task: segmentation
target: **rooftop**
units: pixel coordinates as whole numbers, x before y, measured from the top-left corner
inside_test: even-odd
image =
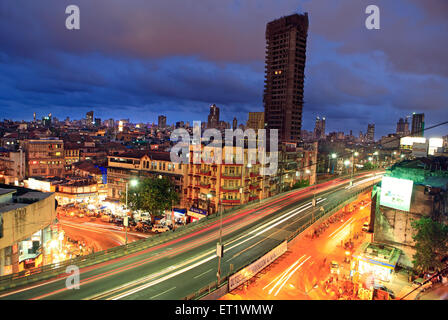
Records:
[[[447,190],[448,186],[448,157],[422,157],[412,160],[406,160],[395,164],[386,172],[386,176],[411,180],[416,184],[441,188]]]
[[[42,200],[48,197],[52,193],[46,193],[33,190],[21,187],[17,187],[4,184],[0,184],[0,195],[2,195],[10,193],[14,193],[12,197],[9,201],[0,204],[0,213],[10,211],[19,208],[25,207],[29,204]]]
[[[399,259],[401,254],[401,250],[393,247],[382,244],[376,243],[371,243],[367,242],[367,243],[362,244],[358,251],[360,258],[364,258],[371,261],[368,262],[377,263],[395,267]]]

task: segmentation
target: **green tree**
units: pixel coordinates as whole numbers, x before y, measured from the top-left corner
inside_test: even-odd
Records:
[[[365,163],[363,169],[367,170],[371,170],[374,169],[374,165],[370,162],[366,162],[368,163]]]
[[[141,210],[150,213],[153,221],[155,216],[161,216],[165,210],[170,209],[173,204],[177,204],[179,200],[179,196],[175,190],[174,186],[170,180],[166,178],[145,178],[138,183],[135,187],[129,187],[128,192],[128,206],[133,210]],[[125,202],[126,195],[122,194],[122,201]]]
[[[413,262],[416,270],[425,272],[431,270],[436,270],[443,267],[442,258],[448,254],[448,249],[447,245],[448,237],[448,226],[433,220],[427,217],[423,217],[418,220],[412,222],[412,227],[417,231],[413,238],[416,242],[415,246],[416,252],[413,257]]]
[[[298,181],[292,186],[292,189],[294,189],[306,187],[310,185],[309,183],[309,179],[302,179]]]

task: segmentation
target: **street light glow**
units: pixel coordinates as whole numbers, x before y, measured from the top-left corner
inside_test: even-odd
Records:
[[[331,157],[334,159],[338,156],[336,155],[338,154],[334,153],[330,155],[332,156]]]
[[[130,186],[133,187],[137,186],[138,184],[138,180],[134,179],[132,180],[130,180]]]
[[[345,160],[344,163],[346,166],[350,165],[350,161],[349,160]]]

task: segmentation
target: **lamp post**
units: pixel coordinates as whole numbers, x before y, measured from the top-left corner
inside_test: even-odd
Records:
[[[209,215],[210,213],[210,199],[212,198],[212,194],[210,193],[209,193],[206,195],[207,199],[207,211]]]
[[[329,155],[329,160],[328,173],[330,173],[331,159],[335,159],[337,158],[337,154],[335,153],[333,153]]]
[[[376,156],[375,162],[375,166],[378,167],[378,165],[379,159],[377,158],[379,158],[378,155],[379,154],[378,151],[376,151],[372,154],[375,156]]]
[[[224,248],[223,250],[222,239],[222,210],[221,199],[219,199],[218,205],[218,209],[220,216],[220,224],[219,237],[219,241],[217,244],[218,265],[217,276],[217,288],[219,288],[221,277],[221,261],[223,254]]]
[[[356,157],[360,154],[357,152],[353,152],[352,155],[352,169],[351,171],[350,186],[354,185],[353,184],[353,179],[354,171],[354,167],[355,157]]]
[[[126,182],[126,197],[125,195],[126,201],[126,209],[128,209],[128,195],[129,183],[131,187],[134,187],[138,185],[138,181],[136,180],[131,180]],[[126,211],[126,215],[124,219],[123,223],[125,227],[125,245],[127,246],[128,239],[127,235],[128,223],[128,216]]]

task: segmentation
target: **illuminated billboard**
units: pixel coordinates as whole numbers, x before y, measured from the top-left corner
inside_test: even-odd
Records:
[[[412,193],[413,185],[413,180],[402,179],[390,177],[383,177],[382,180],[380,200],[380,205],[400,210],[406,211],[410,211],[410,205]]]

